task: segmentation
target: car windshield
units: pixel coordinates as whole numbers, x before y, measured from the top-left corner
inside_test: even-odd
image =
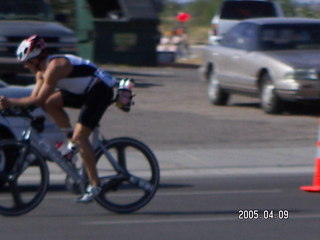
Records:
[[[260,36],[260,43],[262,50],[282,50],[305,49],[320,49],[320,24],[293,24],[287,25],[275,25],[265,26],[261,29]]]
[[[273,4],[269,2],[265,2],[243,1],[245,2],[238,1],[240,2],[230,1],[231,2],[226,1],[223,6],[221,12],[221,18],[224,19],[228,19],[241,20],[250,18],[269,17],[275,17],[276,15],[275,9]]]
[[[0,0],[0,19],[20,20],[21,19],[26,20],[31,19],[50,21],[53,19],[53,14],[49,5],[43,0]]]
[[[0,88],[8,87],[7,86],[7,84],[3,81],[0,79]]]

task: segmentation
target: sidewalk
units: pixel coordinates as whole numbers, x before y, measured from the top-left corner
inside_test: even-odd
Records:
[[[249,175],[272,174],[298,174],[313,173],[313,169],[315,154],[315,147],[302,147],[300,148],[270,148],[248,149],[220,149],[208,150],[198,149],[188,150],[170,151],[166,152],[164,151],[156,153],[161,166],[162,177],[169,177],[173,176],[178,177],[193,177],[210,176],[215,177],[229,175]]]
[[[184,149],[172,151],[156,151],[154,152],[159,162],[162,178],[183,177],[190,177],[190,178],[207,176],[216,177],[230,175],[237,175],[241,176],[252,175],[292,174],[308,174],[312,177],[314,165],[315,151],[315,147],[303,147],[299,148],[265,148],[243,149]],[[50,163],[51,182],[64,181],[65,175],[57,166]]]

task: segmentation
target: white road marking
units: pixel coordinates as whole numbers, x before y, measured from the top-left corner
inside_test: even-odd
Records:
[[[266,189],[262,190],[258,189],[249,189],[247,190],[238,190],[208,191],[188,191],[162,192],[161,190],[156,193],[156,197],[167,196],[198,196],[218,195],[231,194],[262,194],[279,193],[283,191],[280,189]],[[66,199],[75,198],[75,195],[69,194],[71,195],[67,195],[61,196],[61,194],[55,193],[50,193],[44,198],[47,199]],[[142,194],[134,194],[132,193],[128,194],[114,193],[113,196],[117,196],[126,197],[131,196],[140,195]]]
[[[300,215],[290,216],[289,219],[267,219],[245,220],[238,220],[238,213],[233,214],[235,215],[229,216],[214,216],[210,217],[188,218],[174,218],[152,219],[148,219],[140,220],[136,219],[128,220],[119,220],[111,221],[113,220],[105,221],[92,221],[81,223],[84,225],[121,225],[144,224],[158,224],[181,223],[190,223],[209,222],[213,222],[234,221],[251,223],[260,222],[277,222],[277,223],[281,222],[285,222],[295,220],[316,219],[320,219],[320,214],[308,215]]]

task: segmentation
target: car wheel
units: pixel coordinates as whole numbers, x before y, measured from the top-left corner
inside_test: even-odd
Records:
[[[4,152],[2,151],[0,151],[0,173],[4,173],[6,170],[6,157]],[[0,191],[1,189],[5,183],[0,177]],[[0,136],[0,140],[2,139]]]
[[[210,77],[208,85],[208,96],[211,103],[215,105],[226,105],[229,99],[230,95],[229,93],[228,93],[220,87],[220,84],[218,79],[215,73],[213,71],[210,73]]]
[[[265,112],[269,114],[276,114],[281,112],[283,107],[283,101],[277,96],[275,91],[275,87],[269,74],[265,74],[263,77],[262,81],[261,92],[261,106],[264,111]]]
[[[0,152],[0,173],[2,173],[10,170],[12,167],[14,163],[12,162],[8,163],[7,160],[9,154],[15,154],[13,153],[8,153],[1,151]],[[0,181],[0,189],[2,188],[5,183],[1,178]],[[0,134],[0,140],[8,139],[5,136],[5,135]]]
[[[0,172],[3,172],[5,169],[6,164],[5,160],[5,156],[3,152],[0,152]]]
[[[0,172],[3,172],[5,169],[6,165],[5,156],[3,152],[0,152]],[[4,135],[3,137],[1,133],[0,136],[0,140],[6,139],[4,137]]]

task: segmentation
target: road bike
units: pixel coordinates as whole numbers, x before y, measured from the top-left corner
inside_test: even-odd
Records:
[[[73,193],[83,194],[88,184],[88,178],[82,165],[78,166],[70,161],[66,160],[53,144],[47,141],[42,137],[42,133],[45,131],[44,126],[45,118],[41,116],[36,117],[31,114],[32,109],[25,109],[19,108],[14,110],[2,110],[0,113],[3,117],[9,118],[14,117],[28,119],[30,123],[23,133],[20,140],[8,139],[0,141],[0,162],[3,166],[0,170],[0,214],[7,216],[18,216],[29,212],[39,205],[44,198],[48,190],[49,182],[49,174],[48,161],[55,163],[67,174],[65,181],[67,189]],[[102,190],[95,200],[104,208],[113,212],[120,213],[130,213],[140,209],[150,202],[157,191],[160,179],[160,172],[157,160],[150,148],[140,141],[127,137],[121,137],[108,140],[102,136],[98,127],[93,130],[91,139],[96,155],[97,168],[101,184]]]

